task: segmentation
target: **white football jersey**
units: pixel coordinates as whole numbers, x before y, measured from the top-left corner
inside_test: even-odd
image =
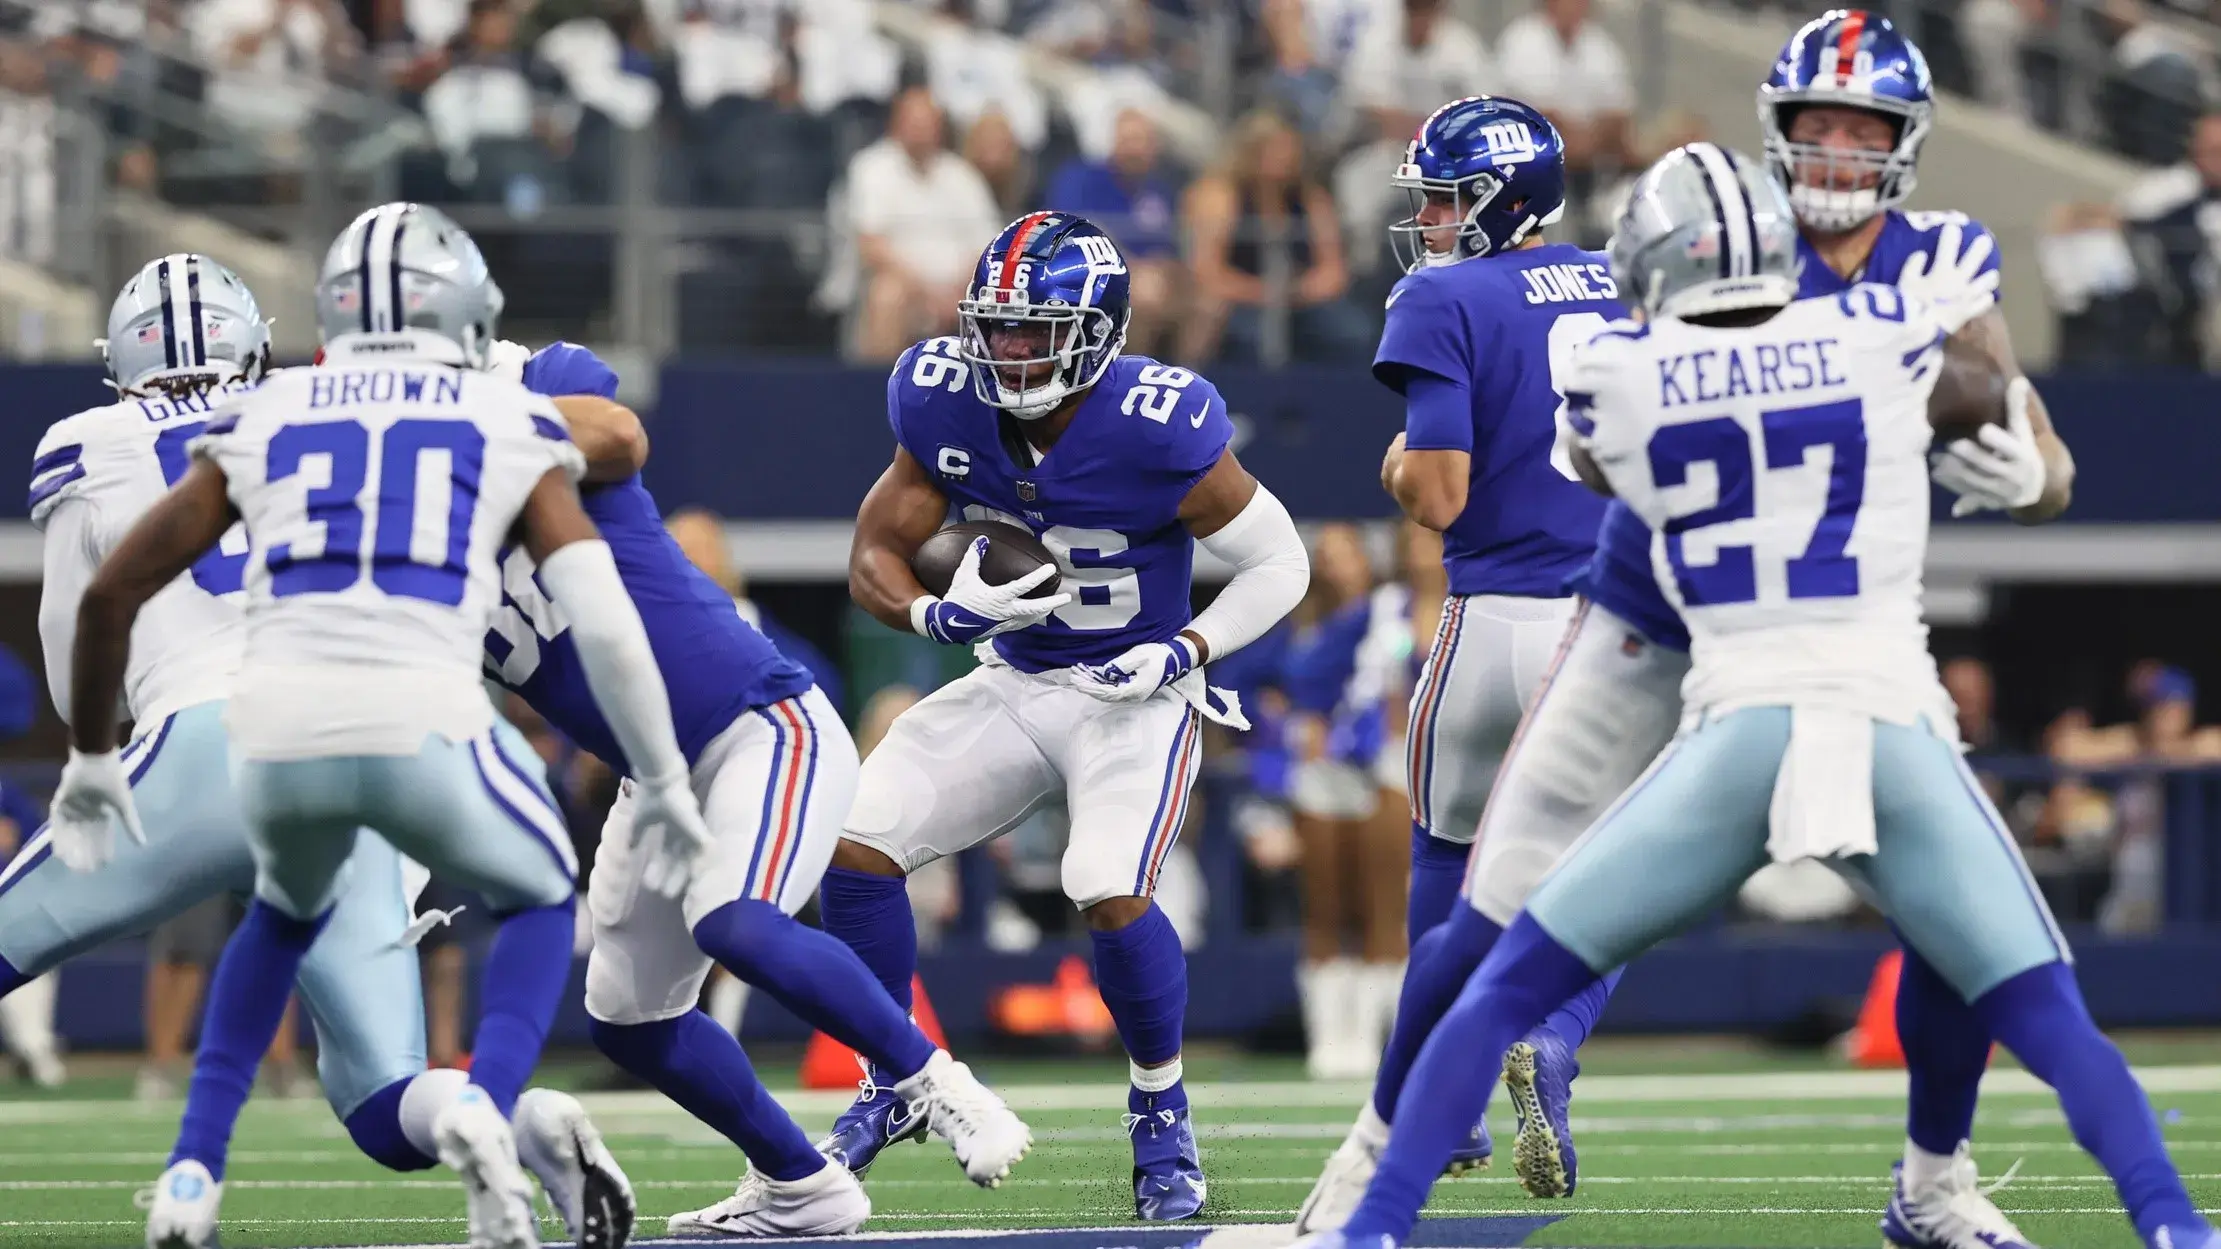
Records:
[[[1693,668],[1684,689],[1691,711],[1758,705],[1828,704],[1903,723],[1934,712],[1940,694],[1920,609],[1930,506],[1928,397],[1940,372],[1944,332],[1923,306],[1891,287],[1859,285],[1839,295],[1797,301],[1757,327],[1715,328],[1668,318],[1611,327],[1578,355],[1568,384],[1569,416],[1617,495],[1651,525],[1653,572],[1690,629]]]
[[[585,466],[553,402],[513,381],[405,353],[332,356],[324,364],[283,372],[224,408],[190,449],[222,468],[250,539],[245,571],[247,657],[228,713],[234,744],[250,759],[417,753],[431,732],[462,741],[489,729],[493,713],[480,680],[484,638],[501,595],[497,556],[532,489],[553,468],[579,479]]]
[[[45,532],[40,627],[49,690],[63,719],[70,716],[71,667],[80,599],[100,564],[138,518],[183,476],[190,462],[187,447],[230,395],[219,392],[205,396],[134,399],[83,412],[52,425],[38,445],[31,476],[29,507],[32,524]],[[244,527],[235,525],[217,547],[145,605],[133,629],[121,715],[144,729],[182,708],[229,696],[244,651],[243,588],[247,543]]]

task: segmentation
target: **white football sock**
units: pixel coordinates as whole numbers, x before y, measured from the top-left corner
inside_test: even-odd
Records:
[[[707,1013],[724,1030],[737,1037],[740,1033],[750,996],[750,986],[731,975],[720,975],[714,979],[708,996]]]
[[[434,1126],[440,1114],[457,1099],[470,1080],[468,1072],[452,1069],[432,1069],[416,1075],[404,1091],[398,1110],[399,1126],[408,1143],[429,1158],[439,1158]]]
[[[1183,1059],[1176,1055],[1169,1063],[1153,1068],[1143,1068],[1129,1061],[1130,1079],[1134,1088],[1146,1094],[1165,1091],[1181,1080],[1183,1072]]]
[[[1903,1160],[1903,1174],[1908,1192],[1917,1193],[1928,1191],[1950,1174],[1956,1160],[1956,1154],[1938,1155],[1924,1150],[1908,1138],[1906,1142]]]

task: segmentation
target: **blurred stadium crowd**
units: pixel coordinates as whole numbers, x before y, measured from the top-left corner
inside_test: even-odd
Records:
[[[920,334],[950,327],[954,289],[997,224],[1032,206],[1079,211],[1107,223],[1137,262],[1135,347],[1180,360],[1364,360],[1394,268],[1380,227],[1405,207],[1386,182],[1415,123],[1440,102],[1477,91],[1509,94],[1540,105],[1565,132],[1578,195],[1570,233],[1600,243],[1625,174],[1708,129],[1703,119],[1642,98],[1631,51],[1579,0],[0,0],[0,254],[38,262],[53,255],[68,153],[56,154],[55,96],[95,104],[110,138],[98,177],[279,235],[271,209],[374,170],[381,194],[500,210],[514,234],[472,219],[521,314],[558,324],[593,323],[613,302],[614,226],[548,227],[555,211],[659,204],[695,213],[676,250],[682,351],[840,350],[861,361],[884,361]],[[2064,362],[2199,362],[2201,317],[2220,285],[2221,33],[2205,0],[1906,0],[1891,9],[1927,50],[1939,85],[2147,165],[2112,202],[2061,202],[2043,225],[2040,274],[2063,327]]]

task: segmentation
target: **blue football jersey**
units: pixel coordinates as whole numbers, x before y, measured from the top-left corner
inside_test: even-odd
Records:
[[[1470,427],[1438,428],[1407,419],[1406,449],[1457,449],[1472,457],[1466,508],[1444,534],[1444,555],[1451,593],[1561,597],[1567,577],[1590,558],[1603,506],[1553,454],[1564,401],[1553,378],[1577,349],[1623,313],[1605,256],[1565,244],[1547,245],[1415,272],[1401,280],[1388,298],[1386,322],[1373,370],[1380,382],[1405,395],[1413,373],[1429,373],[1468,385],[1471,398]]]
[[[888,417],[898,442],[919,462],[965,520],[999,519],[1028,528],[1055,554],[1072,601],[1040,625],[999,636],[991,643],[1012,667],[1029,672],[1107,661],[1138,644],[1168,641],[1189,623],[1193,539],[1177,517],[1184,498],[1226,451],[1234,431],[1216,386],[1198,374],[1136,355],[1116,358],[1084,399],[1052,450],[1040,457],[1025,443],[1017,419],[978,400],[954,338],[937,338],[914,345],[898,361],[888,382]]]
[[[665,529],[652,497],[636,475],[615,483],[582,485],[582,505],[611,549],[620,578],[639,613],[658,666],[665,676],[678,743],[690,763],[743,713],[806,692],[814,682],[806,669],[784,656],[743,619],[732,597],[692,565]],[[548,723],[624,775],[631,771],[590,689],[566,619],[540,586],[528,555],[517,547],[503,555],[504,601],[486,641],[486,671],[496,682],[522,696]],[[614,397],[617,379],[607,365],[585,349],[560,341],[535,354],[525,367],[522,382],[531,390],[553,396],[588,394]]]
[[[1625,619],[1655,644],[1685,651],[1689,648],[1689,635],[1657,583],[1651,559],[1651,530],[1624,504],[1614,499],[1607,509],[1594,560],[1575,577],[1571,587]],[[1957,212],[1907,212],[1889,209],[1865,266],[1849,279],[1836,273],[1804,237],[1799,239],[1799,298],[1835,295],[1862,281],[1893,284],[1913,257],[1932,254],[1940,231],[1953,222],[1962,228],[1962,250],[1989,234],[1984,226]],[[1994,245],[1982,271],[1997,271],[1999,261]]]

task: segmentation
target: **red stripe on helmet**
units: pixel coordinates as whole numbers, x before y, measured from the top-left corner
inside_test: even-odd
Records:
[[[1856,50],[1864,32],[1867,20],[1867,12],[1860,10],[1852,10],[1846,14],[1838,34],[1837,46],[1836,76],[1838,85],[1848,85],[1852,74]]]
[[[1019,224],[1006,251],[999,283],[1000,289],[1012,289],[1018,260],[1038,227],[1055,214],[1044,211],[1032,213]]]

